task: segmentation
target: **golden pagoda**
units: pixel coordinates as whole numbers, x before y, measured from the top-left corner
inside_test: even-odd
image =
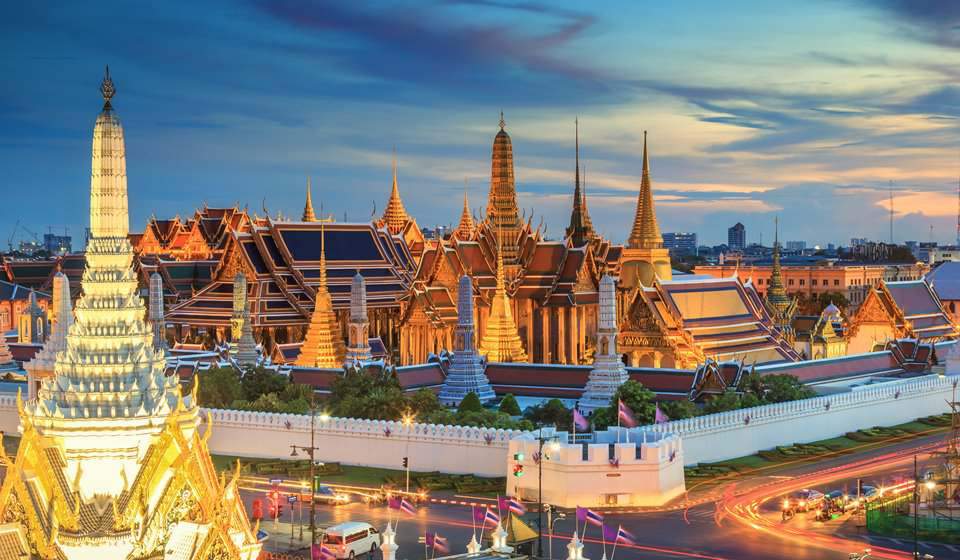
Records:
[[[381,220],[386,226],[390,233],[396,235],[401,233],[410,219],[401,200],[398,187],[397,172],[397,162],[395,153],[393,158],[392,185],[392,190],[386,207]]]
[[[479,353],[486,356],[489,362],[526,362],[529,358],[524,350],[512,312],[512,304],[506,290],[503,257],[503,252],[498,249],[497,254],[496,289],[491,303],[489,316],[486,323],[485,330],[478,347]]]
[[[312,204],[311,187],[311,182],[310,177],[307,177],[306,194],[306,198],[304,210],[302,216],[302,221],[307,222],[316,222],[317,220]]]
[[[299,355],[296,361],[297,365],[307,367],[340,369],[344,364],[346,353],[346,347],[344,343],[339,322],[334,311],[327,283],[327,266],[325,252],[325,230],[321,229],[320,281],[316,291],[315,305],[309,326]]]
[[[775,217],[775,238],[772,257],[773,261],[770,277],[764,299],[764,305],[774,324],[778,326],[788,339],[792,341],[793,335],[792,322],[797,310],[798,303],[796,299],[788,296],[783,283],[780,256],[780,245],[778,239],[778,219]]]
[[[656,217],[651,183],[646,131],[644,131],[641,186],[638,198],[633,226],[627,244],[622,253],[621,285],[625,288],[634,288],[640,285],[651,286],[654,280],[672,280],[672,273],[669,250],[663,247],[663,243]]]
[[[464,195],[463,208],[459,223],[457,227],[453,232],[453,236],[462,241],[467,241],[473,239],[475,228],[475,223],[469,209],[469,205],[467,193],[465,188]]]
[[[18,551],[7,551],[17,558],[121,560],[167,558],[254,560],[261,549],[238,494],[239,469],[227,481],[217,475],[207,445],[212,425],[201,435],[195,384],[192,396],[182,396],[177,376],[166,377],[164,356],[153,347],[153,333],[144,320],[146,314],[132,265],[134,254],[129,240],[123,128],[110,103],[115,91],[108,72],[100,88],[106,103],[96,121],[93,137],[91,188],[90,234],[75,321],[70,327],[65,350],[57,354],[53,376],[42,380],[37,397],[25,403],[17,396],[22,436],[15,459],[0,451],[6,474],[0,492],[0,518],[17,533]]]
[[[486,220],[490,229],[494,232],[497,241],[498,251],[504,254],[503,258],[508,266],[514,267],[519,264],[519,246],[521,231],[524,225],[519,215],[515,186],[512,141],[505,129],[505,120],[501,111],[498,131],[494,139],[491,163],[491,177]]]

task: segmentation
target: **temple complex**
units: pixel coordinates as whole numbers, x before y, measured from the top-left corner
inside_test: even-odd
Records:
[[[948,315],[935,292],[925,279],[909,281],[881,283],[871,288],[856,312],[850,319],[844,334],[847,344],[847,352],[853,354],[872,351],[885,347],[888,342],[903,338],[915,338],[933,342],[957,338],[960,332]]]
[[[18,399],[22,436],[15,459],[1,453],[7,467],[0,495],[0,515],[17,536],[18,550],[13,555],[48,560],[68,558],[95,558],[99,560],[169,557],[175,550],[178,558],[254,560],[262,547],[249,523],[238,489],[239,470],[221,483],[206,446],[212,425],[201,435],[197,395],[182,396],[177,376],[166,376],[164,355],[156,351],[133,268],[134,252],[128,237],[127,189],[123,129],[110,101],[116,91],[108,72],[101,87],[105,102],[94,126],[90,202],[90,237],[85,255],[86,265],[75,321],[69,328],[65,349],[56,355],[53,377],[42,378],[37,396],[25,403]]]

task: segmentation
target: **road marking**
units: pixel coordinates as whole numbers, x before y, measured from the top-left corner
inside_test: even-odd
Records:
[[[897,544],[897,545],[901,545],[905,544],[901,540],[894,538],[884,537],[891,541]]]
[[[948,549],[954,552],[960,552],[960,549],[952,545],[942,545],[944,546]]]

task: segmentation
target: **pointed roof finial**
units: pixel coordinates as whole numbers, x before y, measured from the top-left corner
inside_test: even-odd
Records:
[[[302,217],[302,221],[307,222],[313,222],[317,221],[315,213],[312,205],[311,184],[311,177],[307,176],[306,193],[306,201]]]
[[[499,126],[501,130],[504,130],[505,126],[504,112],[501,108],[500,115]]]
[[[396,147],[393,148],[392,171],[392,184],[391,193],[389,198],[381,220],[391,233],[395,235],[400,233],[404,228],[410,219],[406,211],[400,196],[397,177],[397,164]]]
[[[641,187],[639,192],[634,222],[628,242],[630,248],[660,248],[664,245],[656,218],[652,189],[647,142],[647,133],[645,129],[643,147]]]
[[[105,74],[100,87],[100,91],[104,99],[104,110],[108,110],[111,109],[111,100],[114,96],[116,92],[116,89],[110,75],[108,64],[105,68]]]

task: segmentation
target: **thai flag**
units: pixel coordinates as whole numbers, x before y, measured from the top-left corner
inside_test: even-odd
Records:
[[[428,532],[425,535],[425,539],[426,545],[435,551],[445,553],[449,551],[447,543],[447,539],[436,533]]]
[[[581,431],[585,431],[589,429],[589,423],[587,419],[580,413],[578,409],[574,408],[573,413],[573,423],[575,431],[577,430]]]
[[[507,509],[512,513],[516,515],[521,515],[525,514],[527,510],[525,506],[518,500],[514,498],[507,498]]]
[[[311,546],[311,558],[314,560],[336,560],[336,556],[335,553],[324,545],[315,544]]]
[[[388,508],[402,511],[410,515],[416,515],[417,510],[414,505],[404,498],[398,498],[392,497],[388,499]]]
[[[638,424],[633,413],[630,409],[622,400],[618,400],[618,418],[623,425],[629,428],[636,427]]]
[[[655,424],[662,424],[670,421],[669,417],[660,409],[657,403],[655,410]]]
[[[584,507],[577,506],[576,511],[576,518],[578,522],[583,522],[592,524],[603,528],[603,515]]]
[[[616,542],[621,543],[628,544],[632,545],[636,543],[635,537],[621,525],[619,525],[616,537]]]
[[[488,521],[494,525],[497,525],[501,522],[501,518],[498,514],[488,507],[485,512],[483,521],[484,527]]]
[[[486,516],[485,509],[476,506],[472,506],[473,520],[474,523],[485,523]]]

